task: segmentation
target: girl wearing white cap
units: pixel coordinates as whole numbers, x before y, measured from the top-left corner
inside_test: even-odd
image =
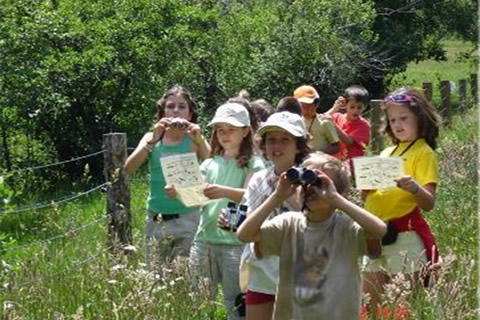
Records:
[[[247,110],[242,104],[229,102],[219,107],[213,119],[208,125],[214,127],[211,139],[211,157],[201,164],[200,168],[207,184],[204,190],[204,194],[213,201],[201,208],[200,221],[190,254],[190,262],[196,283],[202,277],[207,283],[212,299],[215,299],[218,285],[222,285],[224,299],[227,310],[228,319],[242,319],[235,306],[236,297],[240,294],[239,280],[239,264],[244,245],[233,233],[217,228],[217,220],[222,210],[227,207],[229,201],[238,202],[242,199],[246,184],[253,173],[263,168],[263,161],[258,157],[253,156],[251,121]]]
[[[301,164],[304,158],[310,151],[307,142],[307,131],[300,115],[285,111],[272,114],[258,131],[261,136],[261,147],[267,158],[272,162],[273,166],[254,174],[247,187],[243,201],[248,207],[248,214],[254,210],[268,198],[275,189],[280,174],[293,166]],[[278,257],[268,257],[260,258],[255,255],[254,244],[250,244],[245,247],[241,263],[241,277],[242,289],[246,292],[247,320],[271,319],[272,317],[277,285],[279,277],[279,262]],[[294,210],[300,210],[301,205],[292,198],[286,201],[271,214],[270,218],[287,211]]]
[[[168,90],[156,103],[157,111],[152,131],[146,133],[140,141],[137,147],[126,161],[124,168],[128,174],[133,174],[147,159],[150,173],[149,186],[150,190],[147,202],[146,237],[146,259],[149,269],[153,269],[156,265],[171,261],[178,256],[188,256],[191,245],[198,222],[198,207],[187,207],[179,200],[171,197],[171,191],[172,187],[168,187],[161,167],[160,158],[171,155],[191,152],[195,152],[200,159],[204,159],[208,156],[210,147],[201,134],[201,129],[195,122],[197,117],[196,106],[189,91],[183,87],[176,85]]]

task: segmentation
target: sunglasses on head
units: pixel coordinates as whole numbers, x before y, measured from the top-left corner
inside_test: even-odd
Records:
[[[394,102],[395,103],[409,103],[413,102],[413,100],[409,95],[403,94],[391,94],[384,99],[384,103]]]

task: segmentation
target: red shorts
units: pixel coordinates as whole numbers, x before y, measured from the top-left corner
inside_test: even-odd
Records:
[[[246,304],[249,305],[254,305],[272,302],[276,301],[275,300],[275,295],[267,294],[253,291],[247,290],[246,297]]]

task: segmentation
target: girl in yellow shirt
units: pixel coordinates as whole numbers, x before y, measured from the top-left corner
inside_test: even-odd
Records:
[[[380,155],[386,157],[399,157],[403,158],[405,176],[396,180],[397,187],[384,190],[371,190],[366,193],[365,202],[365,208],[383,220],[389,222],[389,231],[382,241],[383,246],[381,254],[376,259],[366,258],[363,287],[365,292],[370,294],[372,307],[375,307],[384,286],[392,277],[401,272],[410,276],[414,279],[419,279],[420,273],[427,266],[434,264],[438,261],[438,252],[434,237],[427,223],[420,212],[434,209],[436,187],[438,183],[438,160],[434,150],[437,145],[436,140],[438,136],[441,119],[425,96],[416,89],[400,88],[387,96],[384,101],[383,106],[387,122],[385,127],[385,131],[395,145],[384,150]]]

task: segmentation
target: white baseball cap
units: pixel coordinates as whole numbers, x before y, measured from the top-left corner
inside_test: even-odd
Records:
[[[297,114],[286,111],[282,112],[273,113],[262,126],[257,130],[258,134],[262,135],[267,132],[283,130],[291,134],[296,137],[302,137],[306,136],[307,131],[303,119]]]
[[[226,123],[236,127],[242,127],[251,126],[249,114],[246,108],[242,105],[238,103],[226,103],[217,108],[215,115],[208,125],[209,126],[219,123]]]

